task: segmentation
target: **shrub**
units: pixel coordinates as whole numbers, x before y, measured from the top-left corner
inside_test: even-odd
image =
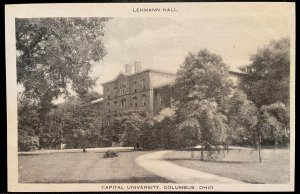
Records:
[[[20,130],[19,132],[18,139],[18,150],[21,151],[34,151],[38,149],[39,147],[39,138],[36,136],[31,136],[27,134],[27,133]]]
[[[119,153],[114,150],[110,151],[112,150],[107,150],[109,151],[106,151],[103,157],[105,158],[109,158],[118,157],[119,154],[117,154]]]

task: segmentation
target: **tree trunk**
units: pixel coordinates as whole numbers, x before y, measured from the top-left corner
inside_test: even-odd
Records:
[[[285,131],[285,137],[288,137],[286,126],[284,127]]]
[[[203,149],[201,149],[201,161],[203,161],[204,160]]]
[[[226,143],[226,148],[228,154],[229,151],[229,140],[227,138]]]
[[[258,148],[259,156],[259,162],[261,163],[262,162],[261,153],[261,136],[259,136]]]
[[[83,152],[86,152],[86,140],[84,140],[83,147]]]

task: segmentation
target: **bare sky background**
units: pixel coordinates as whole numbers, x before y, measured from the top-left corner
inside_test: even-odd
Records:
[[[189,52],[196,52],[201,49],[206,48],[212,52],[221,56],[226,64],[234,71],[237,67],[249,64],[249,57],[256,52],[258,47],[261,47],[273,39],[278,39],[289,36],[289,26],[288,19],[281,16],[265,18],[249,17],[240,18],[235,17],[197,18],[192,19],[176,18],[114,18],[106,24],[105,30],[104,43],[108,53],[101,62],[96,62],[91,76],[95,77],[99,77],[95,90],[102,93],[102,88],[101,83],[114,79],[120,71],[124,71],[124,65],[127,63],[131,64],[136,60],[141,61],[143,69],[150,68],[159,69],[175,73]]]

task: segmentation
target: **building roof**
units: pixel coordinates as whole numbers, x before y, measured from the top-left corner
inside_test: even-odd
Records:
[[[147,72],[154,72],[163,74],[167,74],[172,76],[176,76],[176,74],[166,71],[154,69],[147,69],[134,73],[128,74],[124,72],[120,72],[113,80],[106,82],[102,83],[102,85],[104,85],[110,83],[111,83],[117,80],[121,75],[129,77],[142,73]]]
[[[103,98],[101,98],[91,101],[91,104],[95,104],[96,103],[104,101],[103,100]]]
[[[166,83],[155,86],[154,89],[159,89],[164,87],[173,85],[175,81],[174,82]]]
[[[246,73],[239,71],[241,72],[235,71],[229,71],[229,73],[233,75],[242,76],[246,75]]]

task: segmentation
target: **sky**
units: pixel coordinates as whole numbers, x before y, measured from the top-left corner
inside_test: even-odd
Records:
[[[268,17],[264,18],[260,17],[207,17],[187,19],[181,17],[149,18],[136,18],[114,18],[107,23],[105,27],[105,34],[103,41],[107,51],[107,54],[102,61],[95,62],[91,77],[98,77],[97,86],[93,89],[102,94],[102,83],[109,81],[115,78],[120,71],[124,71],[126,64],[132,64],[136,61],[140,61],[142,65],[142,69],[150,68],[159,69],[175,73],[183,62],[189,52],[195,53],[205,48],[214,53],[220,55],[231,70],[237,70],[238,67],[246,65],[250,63],[249,59],[252,54],[255,54],[258,48],[263,46],[271,40],[275,40],[289,36],[289,27],[288,18],[280,17]]]

